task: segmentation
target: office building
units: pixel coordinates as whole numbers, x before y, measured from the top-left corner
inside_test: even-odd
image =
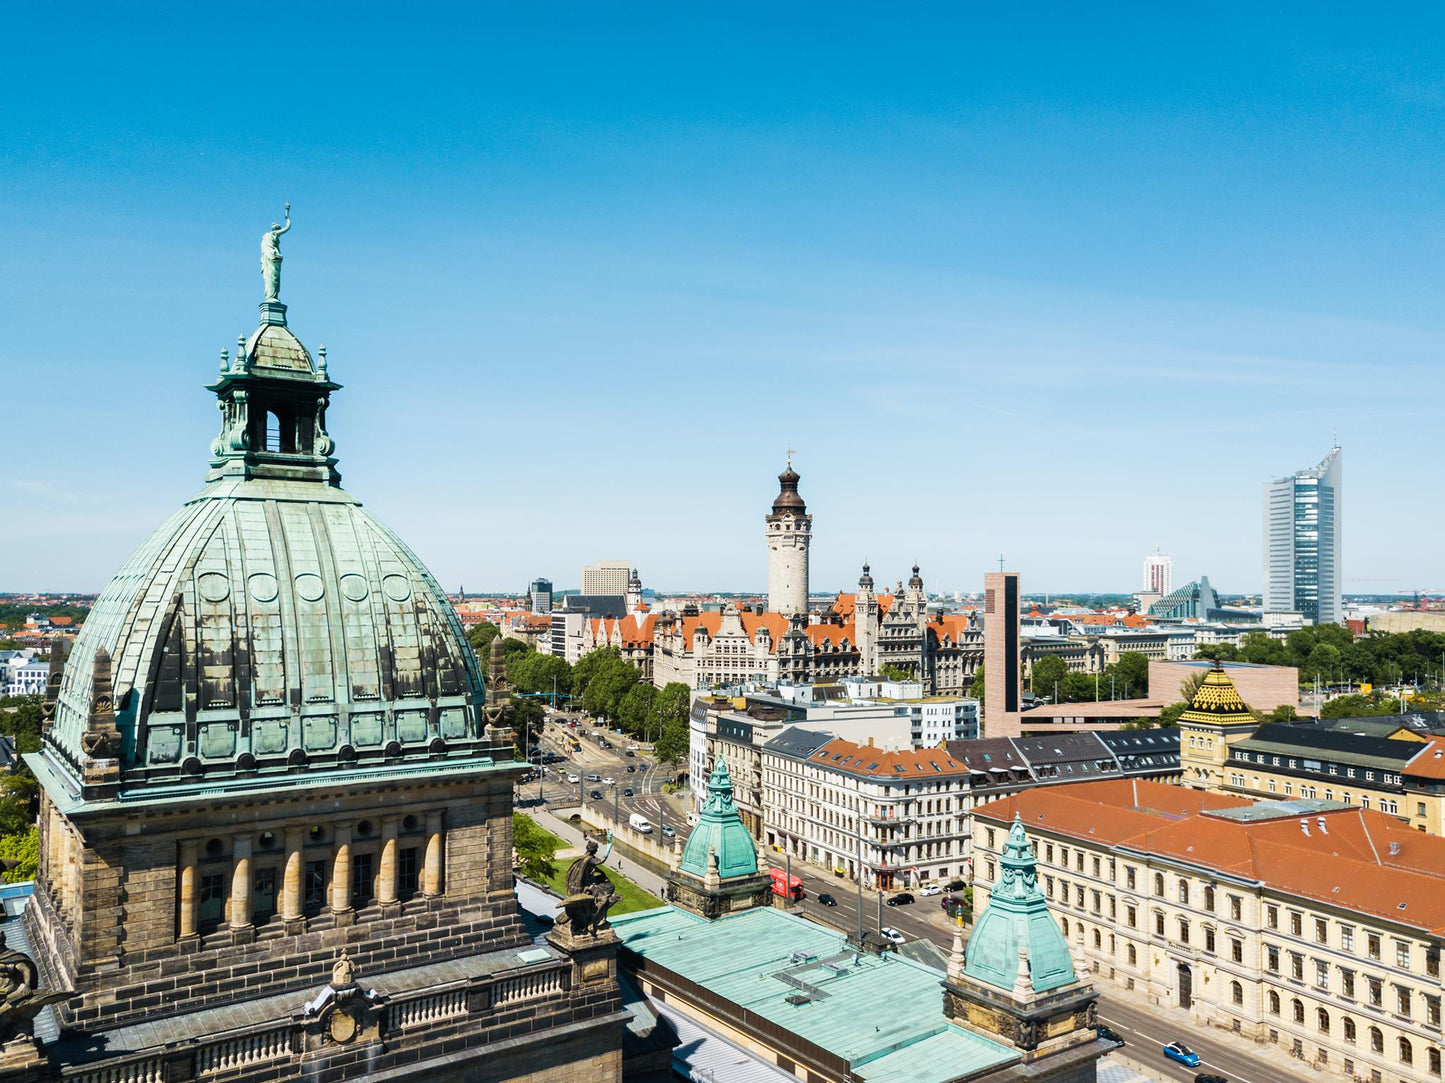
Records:
[[[1172,557],[1162,554],[1156,546],[1156,552],[1145,557],[1143,567],[1143,591],[1160,595],[1168,595],[1172,589]]]
[[[1000,571],[985,574],[984,655],[984,733],[990,737],[1018,736],[1020,732],[1021,690],[1020,619],[1020,578],[1018,574]]]
[[[1337,444],[1317,466],[1267,483],[1264,489],[1264,588],[1263,607],[1266,612],[1299,612],[1308,623],[1338,623],[1342,618],[1341,595],[1342,450]]]
[[[629,561],[600,561],[594,565],[582,567],[581,574],[580,594],[595,596],[613,596],[622,597],[626,595],[632,567]]]
[[[548,579],[539,578],[532,581],[529,588],[529,608],[531,613],[542,615],[548,614],[552,611],[553,591],[553,583]]]

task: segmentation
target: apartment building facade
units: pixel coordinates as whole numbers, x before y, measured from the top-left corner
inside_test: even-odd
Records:
[[[1278,1046],[1335,1079],[1373,1083],[1416,1083],[1441,1077],[1441,948],[1445,941],[1445,839],[1423,834],[1381,812],[1304,800],[1263,802],[1140,780],[1111,780],[1031,789],[974,809],[975,906],[989,898],[1009,825],[1019,819],[1038,851],[1040,880],[1067,939],[1086,960],[1096,980],[1111,982],[1149,1004],[1186,1008],[1195,1021]]]

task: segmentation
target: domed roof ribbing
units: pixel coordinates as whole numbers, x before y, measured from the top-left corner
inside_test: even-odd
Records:
[[[1029,982],[1037,993],[1072,983],[1076,976],[1066,942],[1048,907],[1037,881],[1036,857],[1020,820],[1016,817],[1007,837],[1000,860],[1000,876],[987,906],[975,925],[967,945],[964,973],[975,980],[1006,990],[1013,989],[1018,976],[1020,947],[1026,949]]]
[[[340,485],[324,416],[335,384],[327,377],[324,346],[317,363],[286,326],[285,307],[273,299],[262,304],[262,323],[213,383],[223,417],[204,488],[140,545],[100,595],[68,660],[46,747],[51,756],[79,776],[98,746],[92,730],[100,703],[113,708],[122,785],[296,770],[300,767],[435,758],[484,750],[483,676],[457,616],[434,578],[411,550]],[[113,696],[105,691],[107,660]]]
[[[716,852],[719,876],[723,881],[731,877],[754,876],[758,873],[757,859],[752,837],[742,822],[734,802],[732,782],[723,757],[718,756],[708,783],[709,796],[699,815],[699,822],[689,834],[679,867],[684,871],[698,877],[706,876],[710,849]]]

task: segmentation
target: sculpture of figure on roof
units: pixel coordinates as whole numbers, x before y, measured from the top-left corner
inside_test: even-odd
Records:
[[[612,835],[610,830],[607,834],[607,848],[600,853],[596,839],[588,839],[584,856],[578,858],[569,868],[566,875],[567,897],[562,900],[564,915],[557,924],[566,926],[572,936],[580,936],[584,931],[595,937],[600,929],[607,928],[606,913],[621,898],[613,890],[612,884],[601,867],[611,854],[613,845]]]
[[[70,998],[70,992],[52,992],[42,993],[38,991],[39,972],[34,962],[28,955],[7,946],[4,934],[0,932],[0,1044],[18,1036],[33,1037],[33,1021],[36,1014],[47,1005]]]
[[[261,238],[261,264],[265,289],[265,301],[276,301],[279,296],[280,276],[282,257],[279,246],[279,237],[291,228],[289,213],[290,205],[288,201],[285,205],[285,226],[273,222],[270,228]]]

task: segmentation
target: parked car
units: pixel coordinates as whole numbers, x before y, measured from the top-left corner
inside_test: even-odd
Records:
[[[630,797],[634,796],[634,790],[630,787],[625,787],[622,792],[622,796],[626,797]]]
[[[884,927],[879,930],[879,935],[884,939],[896,946],[900,946],[906,943],[906,937],[900,932],[894,928],[890,927]]]
[[[1200,1062],[1200,1057],[1183,1043],[1175,1041],[1163,1046],[1162,1052],[1168,1058],[1189,1067],[1197,1067]]]
[[[829,893],[820,893],[817,897],[817,901],[822,905],[830,907],[835,907],[838,905],[835,897]]]
[[[892,907],[914,904],[915,900],[914,896],[910,893],[906,892],[901,892],[890,897],[886,901],[886,905]]]
[[[606,777],[601,780],[604,785],[611,786],[615,786],[615,779],[610,777]]]
[[[630,757],[634,757],[635,753],[630,749],[625,751],[625,756]]]
[[[929,897],[941,895],[944,889],[938,884],[927,884],[920,889],[919,894],[922,897]]]
[[[625,769],[629,773],[635,773],[636,769],[636,764],[628,764]]]
[[[945,886],[945,890],[952,892],[961,892],[965,890],[967,885],[961,880],[956,879],[948,882]]]
[[[602,796],[601,791],[593,789],[590,794],[590,797],[595,800],[599,800]]]
[[[1194,1083],[1229,1083],[1228,1079],[1222,1075],[1206,1073],[1196,1074]]]
[[[675,829],[668,825],[663,825],[660,830],[661,835],[668,838],[675,837],[676,833]]]
[[[1098,1037],[1102,1039],[1119,1043],[1121,1046],[1126,1044],[1123,1038],[1115,1031],[1107,1025],[1100,1024],[1096,1026],[1096,1030]]]

